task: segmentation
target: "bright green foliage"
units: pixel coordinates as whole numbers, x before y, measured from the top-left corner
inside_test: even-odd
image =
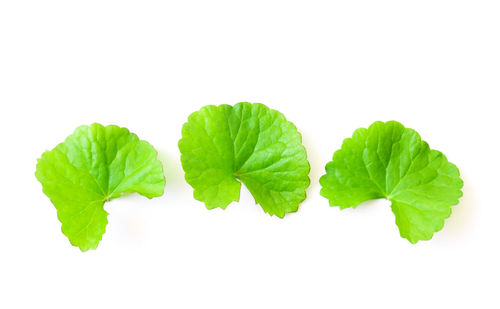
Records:
[[[38,161],[36,172],[36,176],[43,186],[43,191],[50,199],[56,208],[58,217],[62,224],[62,231],[69,239],[72,245],[77,246],[83,251],[96,248],[105,231],[108,213],[103,208],[104,203],[125,193],[136,192],[146,197],[151,198],[163,195],[165,181],[161,162],[157,158],[157,152],[148,142],[139,140],[137,136],[126,129],[115,126],[103,126],[98,123],[90,126],[81,126],[63,142],[50,151],[46,151]]]
[[[233,201],[239,200],[241,182],[246,185],[258,204],[268,213],[282,218],[287,213],[297,211],[299,203],[305,199],[305,190],[310,183],[308,175],[310,169],[305,150],[301,143],[301,137],[294,125],[286,120],[282,114],[261,104],[252,104],[244,102],[234,105],[206,106],[190,115],[188,121],[182,128],[182,138],[179,142],[182,163],[186,180],[194,189],[194,198],[205,203],[207,208],[212,209],[218,207],[224,208]]]
[[[319,179],[322,186],[321,195],[327,198],[332,206],[338,206],[342,209],[349,207],[355,207],[364,201],[381,198],[385,198],[392,202],[392,210],[396,217],[396,223],[399,227],[401,236],[408,239],[412,243],[432,238],[433,233],[442,229],[445,219],[451,215],[451,206],[457,204],[462,194],[461,189],[463,184],[456,166],[448,161],[441,152],[430,149],[427,143],[422,140],[416,131],[404,127],[397,121],[384,122],[376,122],[367,129],[362,128],[355,131],[352,137],[345,139],[341,149],[335,152],[332,161],[326,165],[326,174]]]

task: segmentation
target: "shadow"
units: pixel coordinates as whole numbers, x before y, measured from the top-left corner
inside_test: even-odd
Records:
[[[305,133],[301,132],[302,138],[302,143],[306,150],[307,155],[307,159],[309,163],[310,167],[309,177],[310,179],[310,184],[306,190],[306,199],[312,196],[314,192],[319,186],[319,179],[324,173],[324,166],[320,166],[322,163],[321,157],[314,146],[313,138],[311,138]]]
[[[158,149],[158,158],[161,162],[163,166],[164,174],[166,183],[165,188],[165,192],[172,190],[176,190],[181,187],[185,184],[184,173],[181,164],[180,160],[180,156],[174,156],[170,153],[162,149]]]
[[[472,182],[467,178],[467,175],[462,174],[461,177],[464,180],[463,195],[459,200],[459,204],[452,206],[452,211],[451,215],[445,222],[443,229],[439,233],[440,237],[453,238],[455,239],[461,237],[468,232],[476,214],[476,194],[474,189],[471,185]]]

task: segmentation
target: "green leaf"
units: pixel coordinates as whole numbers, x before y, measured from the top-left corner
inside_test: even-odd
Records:
[[[107,222],[107,213],[103,206],[105,202],[127,193],[136,192],[146,197],[151,198],[163,195],[165,181],[161,162],[157,158],[157,153],[153,147],[145,141],[139,140],[137,136],[126,129],[111,125],[105,127],[99,124],[79,127],[63,142],[50,151],[46,151],[38,161],[35,175],[42,185],[43,191],[50,199],[56,208],[58,217],[62,224],[62,231],[69,239],[72,245],[77,246],[83,251],[96,248],[104,233]]]
[[[463,182],[460,178],[459,171],[441,152],[430,149],[427,143],[423,141],[416,131],[406,128],[397,121],[384,122],[376,122],[367,129],[362,128],[355,131],[352,137],[345,139],[340,150],[335,152],[332,161],[326,165],[326,174],[321,177],[320,182],[322,186],[321,195],[327,198],[332,206],[338,206],[342,209],[356,206],[365,201],[375,199],[384,198],[392,202],[391,206],[402,237],[407,238],[411,243],[431,239],[433,234],[442,229],[445,219],[451,215],[451,206],[458,204],[458,200],[462,195]]]
[[[206,106],[190,115],[182,130],[182,138],[179,142],[182,166],[185,172],[185,179],[194,189],[194,198],[203,202],[209,210],[218,207],[224,208],[233,201],[239,200],[241,182],[246,185],[258,204],[268,213],[282,218],[287,213],[297,211],[299,203],[305,199],[305,190],[310,183],[308,175],[310,169],[305,150],[301,142],[301,136],[294,125],[286,120],[282,114],[263,105],[244,102],[234,105]]]

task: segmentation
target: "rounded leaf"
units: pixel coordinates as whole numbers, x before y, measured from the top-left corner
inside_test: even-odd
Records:
[[[224,208],[230,203],[239,200],[241,182],[246,185],[258,204],[268,213],[282,218],[287,213],[297,211],[299,203],[305,199],[305,190],[310,183],[308,175],[310,169],[301,140],[301,136],[294,125],[286,120],[282,114],[263,105],[243,102],[235,105],[206,106],[190,115],[182,130],[182,139],[178,142],[186,181],[194,188],[194,198],[205,203],[208,209],[219,207]]]

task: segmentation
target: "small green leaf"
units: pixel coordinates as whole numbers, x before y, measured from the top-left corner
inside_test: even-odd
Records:
[[[179,142],[182,163],[186,180],[194,189],[194,198],[203,202],[209,210],[218,207],[224,208],[233,201],[239,200],[241,182],[246,185],[258,204],[268,213],[282,218],[287,213],[297,211],[299,203],[305,199],[305,190],[310,183],[308,175],[310,169],[305,150],[301,142],[301,136],[294,125],[286,120],[282,114],[263,105],[243,102],[235,105],[206,106],[190,115],[182,130],[182,138]]]
[[[392,202],[392,208],[401,236],[408,239],[411,243],[431,239],[433,234],[442,229],[445,219],[451,215],[451,206],[458,204],[458,200],[462,195],[463,182],[460,178],[459,171],[455,165],[449,162],[441,152],[430,149],[427,143],[421,139],[416,131],[406,128],[397,121],[384,122],[376,122],[367,129],[357,129],[351,138],[345,139],[340,150],[335,152],[332,161],[326,165],[326,174],[321,177],[320,182],[322,186],[321,195],[327,198],[332,206],[338,206],[342,209],[356,206],[365,201],[374,199],[385,198]]]
[[[126,129],[111,125],[105,127],[99,124],[79,127],[63,142],[50,151],[46,151],[38,161],[35,175],[42,185],[43,191],[50,199],[56,208],[58,217],[62,224],[62,231],[69,239],[72,245],[77,246],[83,251],[96,248],[105,231],[108,213],[103,208],[104,203],[123,194],[135,192],[147,197],[151,198],[163,195],[165,181],[161,162],[157,158],[157,153],[153,147],[145,141],[139,140],[137,136]]]

